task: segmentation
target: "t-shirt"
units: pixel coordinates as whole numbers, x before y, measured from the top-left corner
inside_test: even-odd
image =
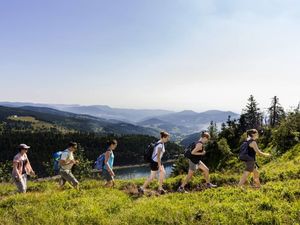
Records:
[[[162,159],[163,155],[165,152],[165,148],[164,143],[159,142],[161,143],[157,144],[153,151],[152,158],[153,161],[158,162],[158,157],[157,159],[158,152],[159,147],[161,150],[160,159]]]
[[[65,160],[67,162],[65,163],[69,163],[72,160],[74,160],[74,157],[73,152],[72,152],[67,149],[64,151],[63,152],[61,156],[61,160]],[[66,165],[61,165],[61,168],[64,170],[71,170],[73,166],[73,163]]]

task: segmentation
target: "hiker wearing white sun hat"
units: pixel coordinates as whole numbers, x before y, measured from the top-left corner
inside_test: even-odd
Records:
[[[25,144],[20,144],[18,147],[19,153],[14,157],[13,162],[13,167],[12,176],[15,183],[18,189],[18,192],[23,193],[25,193],[27,189],[27,175],[32,175],[34,177],[35,173],[32,168],[28,158],[27,155],[28,149],[31,147]]]

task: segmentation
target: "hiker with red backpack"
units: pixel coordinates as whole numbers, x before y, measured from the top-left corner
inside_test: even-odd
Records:
[[[207,132],[203,132],[201,135],[200,139],[195,143],[191,144],[185,151],[185,157],[187,157],[189,162],[189,170],[187,175],[178,189],[178,192],[184,193],[188,193],[185,189],[186,184],[190,181],[194,174],[197,169],[201,170],[203,174],[206,181],[206,187],[209,188],[215,187],[217,186],[211,183],[210,184],[209,170],[207,166],[201,161],[202,155],[203,157],[206,153],[204,149],[204,145],[208,142],[210,138],[210,134]]]
[[[164,131],[160,132],[160,140],[153,145],[155,146],[152,146],[153,150],[153,153],[151,150],[150,167],[151,171],[150,175],[143,185],[143,186],[138,188],[139,193],[144,194],[144,191],[147,187],[157,175],[158,172],[159,174],[159,185],[158,192],[161,194],[165,194],[166,192],[162,187],[166,173],[164,167],[162,163],[162,158],[166,150],[165,151],[165,146],[164,144],[168,142],[170,137],[170,134]]]
[[[256,141],[259,137],[258,131],[255,129],[251,129],[246,132],[247,134],[247,138],[243,143],[241,146],[240,151],[239,157],[241,161],[244,161],[245,165],[245,169],[243,174],[238,185],[243,188],[244,184],[245,184],[250,174],[253,173],[253,177],[254,185],[255,188],[260,188],[260,185],[258,167],[256,161],[256,153],[260,155],[265,157],[269,157],[272,156],[268,153],[264,153],[259,149]]]

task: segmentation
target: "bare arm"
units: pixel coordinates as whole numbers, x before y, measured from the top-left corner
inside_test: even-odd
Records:
[[[74,164],[77,162],[74,160],[62,160],[61,158],[60,163],[60,164],[64,166],[67,165]]]
[[[158,148],[157,153],[157,160],[159,168],[160,168],[162,164],[161,163],[161,159],[160,155],[161,157],[162,148]]]
[[[17,168],[18,166],[18,161],[13,161],[13,171],[17,174],[20,179],[21,175],[18,170]]]
[[[73,160],[75,159],[71,160],[69,159],[69,155],[65,156],[67,155],[62,155],[60,160],[59,161],[60,165],[64,166],[73,164],[77,164],[80,162],[77,160]],[[65,154],[64,152],[63,154]]]
[[[260,155],[265,157],[269,157],[271,155],[269,153],[265,153],[261,151],[258,147],[257,143],[254,141],[253,141],[248,145],[251,147],[255,150],[256,153]]]
[[[194,155],[204,155],[207,153],[204,151],[202,151],[203,147],[202,143],[197,143],[195,147],[192,151],[191,153]]]
[[[30,175],[34,176],[35,174],[35,173],[32,168],[29,160],[27,156],[27,163],[26,167],[28,168]]]

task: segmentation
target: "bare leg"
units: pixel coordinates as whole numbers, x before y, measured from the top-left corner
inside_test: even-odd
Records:
[[[109,188],[114,186],[114,183],[111,179],[109,182],[108,180],[105,184],[105,187],[109,187]]]
[[[194,173],[194,171],[193,170],[189,170],[187,175],[183,182],[182,182],[181,186],[183,189],[186,185],[191,179]]]
[[[244,185],[248,178],[250,174],[250,172],[248,171],[244,171],[243,175],[242,176],[238,185],[241,187]]]
[[[147,180],[145,182],[143,186],[141,187],[144,189],[150,184],[152,180],[156,177],[157,171],[151,171],[151,173]]]
[[[210,183],[209,170],[207,166],[202,162],[200,161],[199,165],[199,169],[201,170],[203,174],[207,184],[208,184]]]
[[[162,165],[163,169],[159,172],[159,189],[158,187],[159,190],[164,189],[162,187],[166,172],[165,171],[164,167]]]
[[[259,173],[257,169],[254,169],[253,173],[253,177],[254,185],[256,188],[260,188],[261,184],[260,183],[259,177]]]

